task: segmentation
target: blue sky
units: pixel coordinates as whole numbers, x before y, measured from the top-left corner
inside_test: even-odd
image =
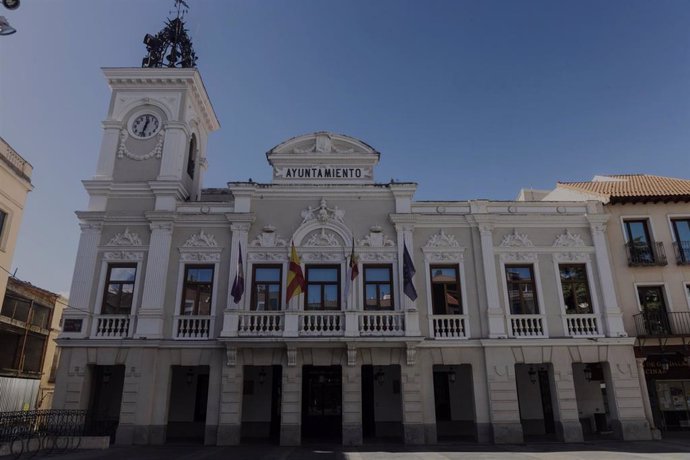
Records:
[[[375,178],[384,183],[392,178],[419,182],[416,199],[513,199],[521,187],[551,188],[557,180],[583,180],[602,173],[649,173],[690,178],[690,1],[553,1],[474,1],[188,0],[191,8],[186,20],[199,58],[198,65],[222,127],[209,141],[207,187],[220,187],[230,180],[270,180],[264,152],[287,138],[312,131],[329,130],[362,139],[383,153]],[[139,66],[144,55],[143,35],[160,30],[174,0],[24,0],[18,11],[0,10],[19,32],[0,38],[0,135],[33,164],[35,190],[30,194],[13,266],[20,277],[53,291],[68,291],[80,232],[74,210],[86,208],[87,198],[80,181],[93,176],[110,94],[99,68]]]

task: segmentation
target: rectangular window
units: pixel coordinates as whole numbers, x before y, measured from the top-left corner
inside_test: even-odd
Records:
[[[127,315],[131,314],[132,305],[136,272],[136,264],[122,265],[118,264],[116,265],[109,265],[107,274],[101,314],[112,315]]]
[[[430,267],[431,279],[431,287],[432,311],[434,315],[455,314],[463,314],[462,302],[460,292],[460,284],[458,266],[440,265],[433,265]]]
[[[365,310],[394,310],[392,282],[392,265],[364,265],[363,270],[363,277],[365,297],[365,302],[364,306]]]
[[[648,220],[628,220],[624,221],[626,232],[627,242],[631,263],[655,263],[651,237],[648,227]]]
[[[686,264],[690,263],[690,218],[684,218],[682,219],[672,219],[672,223],[674,234],[676,241],[677,262]]]
[[[2,315],[17,321],[27,323],[29,320],[32,302],[26,299],[6,295],[2,307]]]
[[[340,267],[337,265],[306,265],[306,280],[307,288],[306,303],[305,310],[340,310]]]
[[[214,266],[185,266],[183,293],[181,312],[182,315],[210,315],[211,309],[211,300],[213,284],[214,270]]]
[[[563,301],[566,308],[566,314],[592,314],[593,310],[587,276],[586,264],[563,264],[559,266],[560,279],[562,288]]]
[[[255,265],[253,269],[251,307],[251,311],[281,311],[282,273],[282,265]]]
[[[637,286],[639,304],[642,311],[642,318],[644,322],[646,331],[651,335],[664,335],[671,332],[671,326],[667,312],[664,292],[664,288],[661,284],[654,286]]]
[[[505,270],[510,310],[511,314],[539,314],[538,307],[534,274],[532,265],[506,265]]]
[[[1,210],[0,211],[0,244],[1,242],[5,225],[6,220],[7,222],[7,213]]]

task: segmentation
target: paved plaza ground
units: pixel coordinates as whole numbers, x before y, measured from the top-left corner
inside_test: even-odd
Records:
[[[565,459],[569,460],[648,459],[690,459],[690,432],[686,437],[650,442],[629,442],[607,441],[572,444],[546,443],[501,446],[466,444],[444,444],[432,446],[410,446],[387,444],[375,444],[352,448],[333,445],[307,445],[299,447],[281,447],[273,445],[247,445],[231,447],[206,447],[198,445],[182,445],[114,447],[104,451],[84,451],[54,457],[62,459],[89,460],[171,460],[175,459],[184,460],[302,460],[440,460],[471,459]]]

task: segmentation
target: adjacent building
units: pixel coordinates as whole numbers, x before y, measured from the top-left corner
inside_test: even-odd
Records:
[[[635,352],[648,421],[655,429],[665,433],[690,430],[690,180],[641,174],[597,176],[590,182],[559,182],[556,189],[542,197],[546,200],[600,200],[611,219],[606,232],[610,247],[610,257],[619,304],[624,314],[624,325],[628,335],[637,337]]]
[[[65,304],[65,299],[56,294],[37,287],[10,276],[0,311],[0,411],[44,409],[50,408],[52,403],[58,355],[55,340],[58,334],[61,314]]]
[[[33,188],[31,182],[32,166],[13,149],[4,139],[0,137],[0,299],[4,298],[8,277],[11,272],[12,262],[27,195]]]

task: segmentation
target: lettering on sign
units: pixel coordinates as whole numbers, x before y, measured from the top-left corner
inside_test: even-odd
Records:
[[[275,168],[275,176],[287,179],[354,179],[371,178],[372,175],[371,168],[354,167],[315,166],[317,167],[293,167]]]

